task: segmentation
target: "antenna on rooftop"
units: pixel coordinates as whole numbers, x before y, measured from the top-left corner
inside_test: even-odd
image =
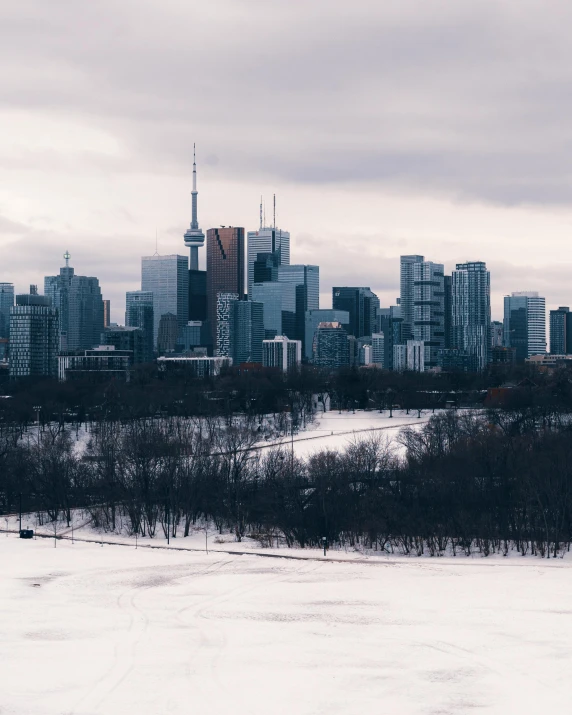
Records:
[[[260,231],[263,227],[263,199],[261,195],[260,202]]]
[[[273,198],[273,226],[275,230],[276,228],[276,196],[274,193]]]
[[[158,236],[157,227],[156,229],[156,249],[154,255],[158,256]]]

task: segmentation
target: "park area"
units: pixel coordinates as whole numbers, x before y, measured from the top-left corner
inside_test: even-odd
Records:
[[[572,695],[572,565],[567,558],[547,561],[531,557],[411,558],[330,552],[325,559],[319,550],[281,549],[266,556],[218,552],[182,551],[134,544],[132,538],[121,545],[43,538],[22,540],[12,533],[0,535],[0,628],[0,712],[7,715],[64,715],[188,713],[193,712],[280,715],[329,713],[391,715],[463,713],[528,714],[569,712]]]

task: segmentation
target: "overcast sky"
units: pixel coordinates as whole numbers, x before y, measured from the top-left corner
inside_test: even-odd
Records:
[[[186,253],[182,237],[190,221],[192,146],[196,141],[199,176],[199,223],[204,230],[224,223],[257,229],[260,195],[264,194],[269,217],[273,192],[277,194],[277,223],[292,233],[292,262],[320,264],[322,307],[330,307],[332,285],[369,285],[388,306],[399,293],[399,254],[420,253],[452,270],[456,261],[485,260],[491,271],[493,318],[502,318],[502,296],[510,291],[537,290],[547,298],[547,307],[572,304],[570,241],[572,229],[572,42],[572,4],[553,0],[431,0],[388,2],[376,0],[192,0],[16,0],[0,3],[0,281],[13,281],[20,292],[58,270],[68,249],[77,274],[99,276],[105,298],[112,299],[112,319],[123,323],[124,292],[140,286],[140,256],[154,253],[157,229],[160,253]]]

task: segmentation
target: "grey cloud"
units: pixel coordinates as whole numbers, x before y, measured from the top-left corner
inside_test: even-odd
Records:
[[[82,113],[119,139],[127,151],[122,159],[81,156],[84,162],[109,162],[109,170],[187,171],[192,140],[196,138],[221,176],[243,175],[318,184],[376,182],[385,187],[501,203],[571,203],[568,169],[572,156],[572,133],[569,126],[572,55],[568,34],[572,8],[558,2],[403,2],[398,5],[363,0],[350,4],[336,0],[295,3],[276,0],[271,3],[223,0],[189,4],[149,2],[48,3],[30,1],[6,4],[0,15],[6,38],[0,51],[4,70],[0,73],[1,105],[46,111]]]
[[[26,234],[30,231],[30,228],[26,225],[22,223],[13,221],[5,217],[0,215],[0,234],[12,235],[16,236]]]

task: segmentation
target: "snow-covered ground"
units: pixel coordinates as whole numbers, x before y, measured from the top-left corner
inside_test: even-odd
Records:
[[[572,567],[565,561],[452,559],[351,563],[328,562],[320,558],[302,562],[268,558],[104,546],[43,539],[28,541],[0,534],[0,664],[0,713],[13,715],[176,714],[193,712],[280,715],[329,713],[391,715],[462,713],[528,714],[569,713],[572,694]]]
[[[294,449],[297,456],[305,457],[323,449],[343,449],[352,441],[371,430],[388,435],[389,440],[394,440],[404,426],[417,426],[428,422],[433,412],[429,410],[422,411],[419,418],[416,410],[411,410],[408,416],[405,410],[394,410],[391,419],[387,410],[382,412],[371,410],[344,411],[339,413],[336,409],[325,413],[317,411],[313,421],[309,422],[294,435]],[[83,425],[77,431],[70,426],[69,430],[78,454],[82,455],[92,434]],[[260,446],[264,449],[281,444],[290,447],[292,437],[288,435],[275,440],[261,441]],[[31,426],[23,439],[37,439],[37,427]]]
[[[317,413],[313,422],[307,424],[306,428],[299,431],[294,437],[294,452],[299,457],[307,457],[314,453],[324,449],[338,450],[346,448],[350,443],[366,436],[368,432],[375,432],[386,436],[393,443],[404,426],[418,426],[428,422],[432,415],[432,411],[422,411],[419,419],[417,411],[411,410],[408,416],[405,410],[395,410],[391,419],[387,410],[382,413],[375,411],[338,412],[334,410],[326,413]],[[287,447],[290,447],[290,437],[277,441]]]

